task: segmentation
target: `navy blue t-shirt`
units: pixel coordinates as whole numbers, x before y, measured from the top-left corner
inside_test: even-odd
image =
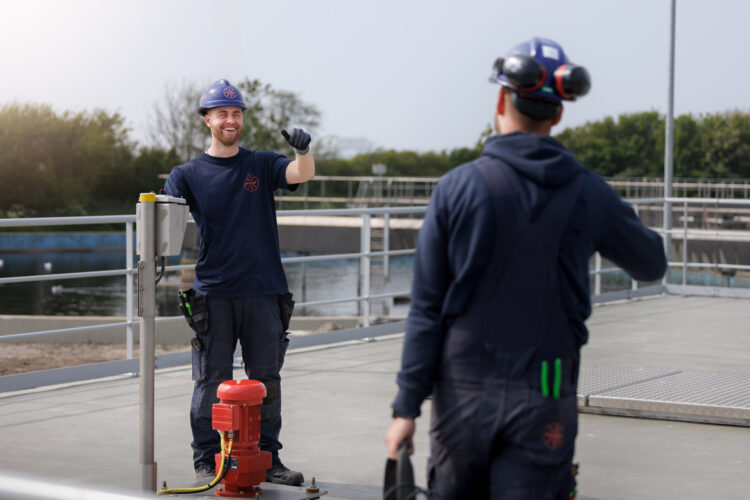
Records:
[[[168,194],[185,198],[202,239],[193,287],[199,294],[227,297],[243,297],[287,293],[288,287],[281,261],[273,193],[278,187],[294,191],[298,185],[286,185],[286,169],[291,160],[274,152],[241,149],[236,156],[226,158],[214,157],[204,153],[187,163],[174,168],[166,181],[165,189]]]

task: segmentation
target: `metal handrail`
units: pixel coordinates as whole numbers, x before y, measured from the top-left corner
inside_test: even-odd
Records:
[[[61,329],[31,332],[0,336],[0,340],[5,340],[126,326],[128,333],[128,359],[132,358],[132,329],[137,324],[132,315],[132,276],[137,272],[132,266],[132,225],[135,221],[135,215],[115,216],[67,217],[16,219],[0,219],[0,227],[27,227],[126,223],[126,248],[129,252],[128,267],[124,269],[42,275],[34,275],[0,278],[0,284],[113,276],[126,276],[129,289],[127,293],[129,303],[126,321]],[[361,232],[369,232],[370,220],[373,216],[383,215],[387,219],[394,214],[423,214],[428,207],[385,207],[307,210],[277,210],[278,217],[303,215],[308,216],[330,215],[341,216],[360,216],[362,220]],[[283,263],[298,263],[346,259],[359,259],[362,263],[374,257],[390,258],[394,256],[413,255],[416,249],[372,251],[363,236],[362,241],[362,251],[352,253],[289,257],[282,258]],[[410,291],[393,292],[375,295],[370,295],[369,278],[369,266],[364,266],[363,278],[367,285],[358,296],[302,302],[297,303],[299,307],[350,302],[357,302],[365,305],[364,324],[369,324],[369,301],[409,295]],[[726,205],[750,205],[750,200],[690,198],[671,197],[667,198],[640,198],[624,200],[637,208],[645,205],[669,203],[686,205],[699,204]],[[683,267],[683,285],[687,268],[698,268],[728,270],[750,270],[750,265],[707,263],[689,263],[683,258],[682,262],[669,261],[669,267]],[[687,218],[683,218],[683,229],[675,228],[667,232],[676,236],[683,235],[686,240],[689,235],[710,233],[716,235],[744,236],[742,231],[691,229],[687,227]],[[601,275],[621,271],[615,267],[602,268],[600,256],[596,255],[594,268],[588,273],[595,278],[594,296],[601,295]],[[165,266],[168,272],[195,268],[194,264]],[[158,322],[182,320],[181,316],[157,318]],[[632,288],[637,289],[638,283],[633,279]],[[659,227],[658,232],[664,234],[664,230]],[[684,257],[686,247],[684,243],[683,248]]]
[[[132,276],[138,272],[132,266],[132,225],[135,221],[135,215],[118,216],[66,217],[15,219],[0,219],[0,227],[32,227],[126,223],[126,232],[127,268],[123,269],[21,276],[0,278],[0,284],[9,283],[24,283],[42,281],[114,276],[126,276],[128,289],[126,293],[128,299],[127,316],[126,321],[84,326],[5,335],[0,337],[0,341],[9,341],[39,336],[106,329],[125,326],[127,330],[127,358],[132,359],[133,327],[139,324],[132,316]],[[320,216],[324,215],[347,216],[361,216],[363,232],[368,227],[372,216],[383,215],[386,220],[384,226],[387,233],[390,216],[396,214],[423,214],[427,207],[373,207],[368,208],[304,210],[278,210],[276,216]],[[369,241],[363,243],[361,252],[341,254],[331,254],[282,258],[282,263],[299,263],[332,260],[351,259],[368,260],[373,257],[383,257],[386,261],[391,257],[415,254],[416,249],[371,251]],[[369,326],[369,303],[373,300],[408,296],[411,291],[392,292],[374,295],[370,294],[369,283],[369,266],[362,266],[367,277],[368,286],[362,289],[362,295],[318,301],[297,302],[298,307],[351,302],[365,303],[365,312],[363,320],[365,326]],[[165,266],[165,271],[173,271],[193,269],[195,264]],[[182,316],[157,318],[157,322],[182,320]]]
[[[0,219],[0,228],[5,227],[32,227],[55,226],[90,225],[108,224],[129,223],[135,223],[136,219],[135,215],[120,215],[116,216],[84,216],[62,217],[32,218],[6,218]]]
[[[302,202],[306,208],[308,203],[335,204],[368,203],[389,204],[394,205],[427,204],[432,193],[439,181],[440,177],[413,177],[379,176],[316,176],[313,181],[306,183],[303,190],[292,194],[277,196],[279,202]],[[732,198],[736,196],[745,199],[750,199],[750,179],[719,179],[679,178],[672,181],[673,190],[686,196],[690,194],[712,198]],[[624,196],[628,197],[633,193],[644,196],[648,193],[653,193],[660,197],[664,191],[664,179],[640,177],[636,178],[604,177],[606,182]],[[336,195],[326,194],[326,185],[348,184],[347,195],[343,195],[341,187],[336,190]],[[310,193],[310,185],[315,185],[319,192],[314,195]],[[360,188],[355,196],[352,187],[357,182]],[[368,190],[361,190],[365,186],[378,186]]]

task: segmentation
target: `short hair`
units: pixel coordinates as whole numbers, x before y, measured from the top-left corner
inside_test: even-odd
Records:
[[[557,116],[561,104],[556,102],[544,100],[524,95],[515,90],[511,90],[511,100],[513,104],[518,110],[522,114],[536,121],[543,121],[553,119]]]

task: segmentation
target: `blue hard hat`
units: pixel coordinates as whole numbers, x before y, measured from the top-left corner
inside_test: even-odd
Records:
[[[589,74],[585,68],[570,63],[561,46],[553,40],[535,37],[530,40],[517,45],[503,57],[496,60],[490,80],[503,86],[513,89],[525,97],[532,97],[558,103],[564,100],[572,101],[588,92],[591,84]]]
[[[198,109],[199,114],[205,115],[209,109],[224,106],[239,106],[243,111],[247,108],[239,89],[231,84],[224,78],[213,83],[205,90],[201,96]]]

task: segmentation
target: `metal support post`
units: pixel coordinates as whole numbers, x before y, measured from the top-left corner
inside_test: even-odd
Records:
[[[361,244],[361,251],[362,255],[360,260],[361,266],[361,296],[364,300],[362,302],[363,327],[370,327],[370,303],[369,299],[370,293],[370,275],[371,271],[370,266],[371,256],[370,258],[371,248],[370,214],[362,214]]]
[[[389,257],[388,253],[390,250],[390,213],[385,213],[384,216],[383,239],[383,249],[385,253],[383,257],[383,265],[384,281],[388,284],[389,278]]]
[[[669,81],[665,144],[664,189],[664,197],[665,197],[663,222],[664,230],[664,239],[665,251],[668,261],[670,260],[671,248],[671,238],[672,222],[671,203],[665,200],[672,197],[673,167],[674,131],[674,78],[675,56],[675,22],[676,0],[672,0],[671,5],[670,40],[669,69]],[[664,276],[664,284],[668,283],[669,271]]]
[[[685,285],[687,284],[686,276],[687,278],[687,249],[688,241],[687,237],[688,227],[688,219],[687,200],[684,201],[683,218],[683,233],[682,258],[683,262],[682,279],[682,284]]]
[[[301,302],[307,302],[307,279],[306,262],[302,260],[301,265]],[[310,254],[307,252],[300,252],[300,255],[304,256],[308,256]],[[305,313],[305,309],[301,307],[300,313],[303,314]]]
[[[141,489],[150,493],[156,491],[156,466],[154,462],[154,372],[155,350],[155,207],[155,196],[149,197],[147,193],[140,198],[141,212],[141,253],[138,265],[138,305],[140,320],[140,443]]]
[[[637,280],[633,278],[631,281],[632,281],[631,286],[632,290],[637,290],[638,286],[638,282]],[[639,209],[637,204],[636,203],[633,207],[637,217],[638,216],[639,218]]]
[[[132,324],[133,320],[133,269],[133,222],[127,222],[126,225],[126,311],[126,320],[129,324],[126,328],[126,353],[127,359],[133,359],[133,328]]]
[[[601,256],[598,251],[595,255],[595,278],[594,295],[597,296],[601,294],[601,269],[602,263]]]

